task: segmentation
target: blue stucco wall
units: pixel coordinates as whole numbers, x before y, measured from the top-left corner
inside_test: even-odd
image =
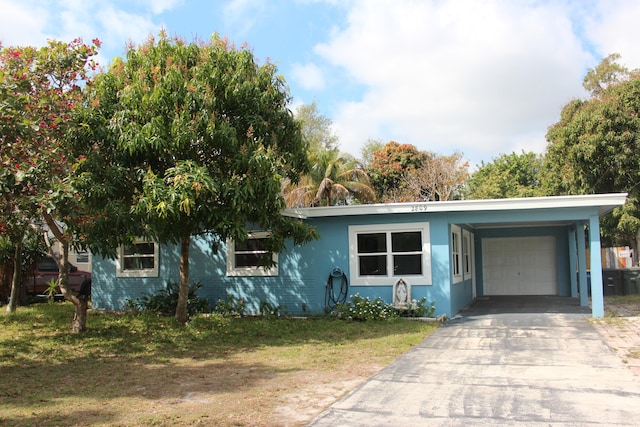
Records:
[[[278,255],[279,274],[275,277],[226,277],[226,249],[223,245],[216,253],[211,250],[211,245],[203,238],[194,238],[190,250],[190,281],[203,284],[197,295],[210,299],[211,304],[230,295],[247,300],[247,310],[256,314],[262,301],[281,307],[291,314],[320,313],[324,311],[326,283],[329,275],[334,268],[340,268],[350,278],[349,264],[348,227],[352,225],[423,222],[428,219],[426,214],[409,215],[381,215],[315,218],[307,221],[316,227],[321,238],[303,246],[294,246],[289,242],[285,250]],[[159,251],[159,278],[128,278],[116,277],[116,261],[98,257],[94,257],[93,306],[99,309],[122,309],[128,299],[132,300],[158,291],[166,286],[167,281],[179,281],[179,247],[162,245]],[[449,257],[449,233],[444,218],[429,217],[432,260],[432,284],[412,283],[412,298],[419,299],[423,297],[435,302],[437,314],[451,315]],[[390,280],[389,286],[354,286],[350,284],[349,295],[359,294],[371,298],[381,297],[388,303],[392,303],[392,288],[394,280]]]
[[[423,297],[435,302],[436,314],[453,315],[473,301],[473,286],[475,278],[477,295],[483,295],[481,242],[483,238],[552,235],[556,237],[559,295],[570,296],[569,252],[568,228],[564,226],[545,226],[543,221],[573,221],[594,214],[588,209],[556,209],[552,210],[522,210],[515,212],[426,212],[391,214],[352,215],[310,218],[305,221],[317,228],[320,239],[296,248],[290,242],[278,258],[279,274],[275,277],[226,277],[226,249],[223,245],[216,253],[204,238],[193,238],[190,257],[190,282],[199,282],[203,285],[198,295],[208,298],[212,305],[229,295],[246,300],[248,311],[258,313],[261,300],[280,307],[291,314],[320,313],[324,311],[327,278],[334,268],[340,268],[350,278],[349,255],[349,225],[380,225],[416,222],[429,222],[431,262],[431,283],[412,283],[412,298],[419,299]],[[95,256],[93,263],[93,307],[100,309],[122,309],[126,302],[158,291],[166,286],[167,281],[178,281],[179,250],[177,246],[160,246],[159,257],[159,278],[117,278],[115,272],[115,261]],[[451,224],[473,233],[475,253],[473,273],[454,283],[451,265]],[[350,286],[349,295],[357,294],[371,298],[382,297],[388,304],[392,302],[393,279],[385,286]],[[540,226],[508,227],[509,222],[538,222]],[[483,227],[472,227],[480,223]]]

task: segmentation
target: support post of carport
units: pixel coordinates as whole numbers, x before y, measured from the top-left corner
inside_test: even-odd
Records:
[[[584,223],[583,221],[578,221],[576,227],[578,258],[578,279],[580,298],[580,306],[588,306],[589,301],[588,296],[587,270],[586,261],[586,249]]]
[[[576,269],[577,265],[577,257],[576,234],[576,230],[574,226],[571,226],[568,231],[569,245],[569,260],[570,282],[570,295],[573,299],[578,296],[577,279]]]
[[[599,219],[598,215],[592,215],[589,220],[590,259],[591,273],[591,292],[592,314],[593,318],[600,318],[604,317],[603,282],[602,278],[600,233],[599,228]]]

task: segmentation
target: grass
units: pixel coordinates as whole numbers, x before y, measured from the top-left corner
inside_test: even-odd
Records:
[[[22,306],[14,315],[0,315],[0,425],[9,426],[206,425],[239,426],[304,425],[323,409],[363,380],[418,343],[436,328],[436,324],[400,319],[382,322],[346,322],[327,318],[299,319],[227,318],[216,316],[194,318],[187,326],[179,326],[170,318],[145,313],[125,314],[90,312],[88,320],[89,331],[81,335],[69,334],[69,327],[74,307],[68,303]]]
[[[604,297],[605,315],[607,317],[613,317],[640,316],[640,294],[632,294],[630,295],[612,295]]]

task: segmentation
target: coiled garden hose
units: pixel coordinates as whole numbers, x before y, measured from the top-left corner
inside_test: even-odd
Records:
[[[342,304],[346,302],[348,291],[348,280],[346,275],[340,268],[336,267],[331,272],[327,280],[325,292],[325,307],[332,309],[338,304]]]

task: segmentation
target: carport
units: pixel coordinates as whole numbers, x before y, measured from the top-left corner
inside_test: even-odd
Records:
[[[587,280],[587,247],[591,266],[597,266],[597,271],[601,272],[600,218],[625,203],[627,194],[610,194],[529,198],[482,201],[465,206],[465,212],[452,212],[448,221],[455,227],[465,227],[473,232],[473,254],[475,273],[472,285],[472,298],[504,296],[554,296],[579,298],[580,307],[589,307]],[[602,274],[591,274],[591,311],[593,317],[600,317],[604,315]]]

